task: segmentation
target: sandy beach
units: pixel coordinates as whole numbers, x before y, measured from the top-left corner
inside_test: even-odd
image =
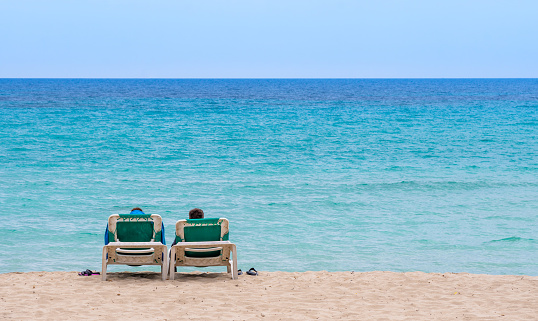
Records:
[[[241,275],[238,280],[232,280],[226,273],[178,273],[175,280],[161,281],[159,273],[148,272],[130,273],[108,273],[108,280],[103,282],[98,275],[82,277],[75,272],[41,272],[0,274],[0,315],[1,319],[26,320],[77,320],[127,319],[134,320],[250,320],[254,319],[273,320],[336,319],[359,320],[535,320],[538,316],[538,277],[519,276],[476,275],[464,273],[433,273],[411,272],[405,273],[383,272],[310,272],[294,273],[261,271],[258,276]]]

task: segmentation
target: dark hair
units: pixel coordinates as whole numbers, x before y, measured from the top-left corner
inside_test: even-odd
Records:
[[[137,207],[133,208],[131,211],[139,210],[139,211],[143,212],[143,210],[141,208]]]
[[[200,219],[204,218],[204,214],[203,210],[202,210],[198,208],[195,208],[189,211],[189,219]]]

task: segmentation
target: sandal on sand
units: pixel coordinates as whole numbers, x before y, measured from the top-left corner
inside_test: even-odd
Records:
[[[100,273],[98,272],[92,272],[92,271],[88,269],[84,271],[83,271],[77,274],[80,276],[87,276],[96,275],[100,275]]]
[[[258,274],[258,273],[255,268],[251,268],[250,270],[246,272],[248,275],[257,276]]]
[[[241,269],[239,269],[237,274],[240,275],[244,274],[243,273]]]

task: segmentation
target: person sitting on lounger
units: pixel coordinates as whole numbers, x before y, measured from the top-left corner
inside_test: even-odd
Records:
[[[203,210],[202,210],[198,208],[195,208],[189,211],[189,219],[202,219],[204,218],[204,214]],[[177,242],[175,239],[173,243],[171,246],[173,246],[178,243]]]
[[[146,215],[140,207],[136,207],[131,210],[130,215]],[[160,240],[154,240],[158,242],[159,241],[164,244],[166,244],[165,239],[164,223],[162,223],[161,230],[162,231]],[[106,245],[110,242],[109,238],[108,227],[108,222],[105,231],[104,240],[105,238],[105,245]],[[203,211],[202,214],[203,216]]]
[[[204,214],[203,210],[202,210],[198,208],[195,208],[189,211],[189,219],[202,219],[204,218]]]
[[[145,214],[141,208],[137,207],[136,207],[132,209],[130,213],[131,214]]]

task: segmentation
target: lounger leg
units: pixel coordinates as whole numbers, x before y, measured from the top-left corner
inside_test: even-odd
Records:
[[[162,279],[164,282],[167,278],[168,272],[168,258],[166,248],[163,248],[162,253],[161,269]]]
[[[102,281],[106,281],[106,277],[107,263],[107,252],[106,247],[107,246],[103,247],[102,265],[102,269],[101,273],[102,277]]]
[[[169,274],[169,278],[170,280],[174,280],[175,278],[175,270],[176,256],[176,252],[174,248],[171,248],[170,251],[171,255],[170,256],[170,260],[169,265],[170,269]]]
[[[227,269],[227,273],[231,273],[232,267],[230,263],[231,262],[228,262]]]
[[[236,246],[234,243],[232,246],[233,255],[232,270],[232,279],[236,280],[237,279],[238,279],[238,272],[237,253]]]

